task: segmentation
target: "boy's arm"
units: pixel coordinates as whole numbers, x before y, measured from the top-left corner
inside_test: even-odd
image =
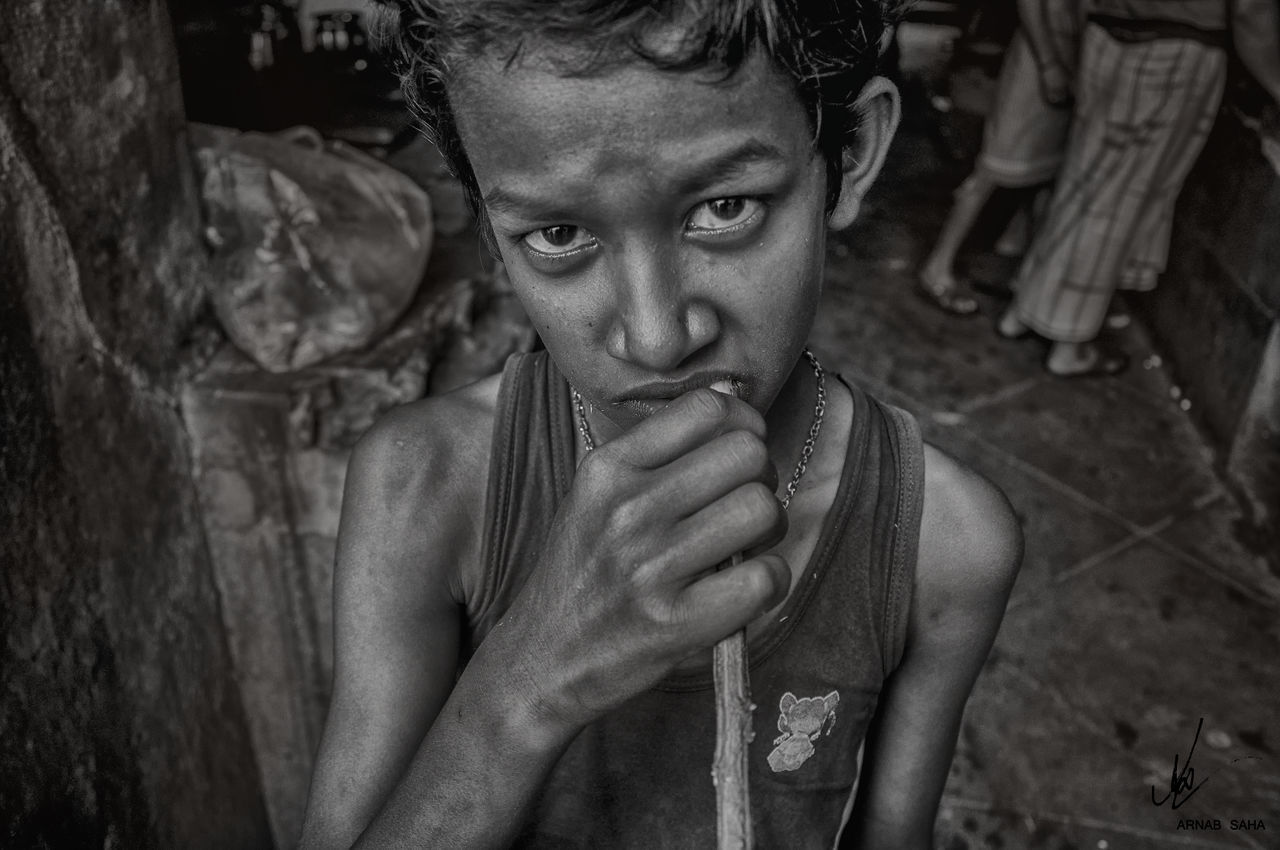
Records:
[[[926,446],[925,493],[916,576],[903,660],[887,683],[867,738],[862,777],[853,813],[841,843],[841,847],[930,848],[939,801],[946,781],[965,703],[993,642],[1021,560],[1022,542],[1017,520],[1003,495],[990,483],[930,446]]]
[[[777,478],[763,443],[764,421],[748,404],[708,390],[695,390],[584,459],[520,593],[454,682],[462,622],[458,603],[476,591],[460,587],[460,564],[478,562],[489,427],[493,420],[451,407],[433,421],[397,410],[362,441],[351,461],[335,578],[335,686],[304,825],[303,847],[500,847],[512,842],[551,767],[581,728],[657,682],[691,652],[709,647],[785,597],[791,570],[781,558],[765,554],[718,572],[711,569],[738,551],[771,543],[785,534],[785,517],[773,493]],[[458,404],[446,398],[418,404]]]
[[[494,652],[480,653],[454,689],[461,630],[457,564],[478,559],[478,518],[483,515],[483,490],[450,473],[450,467],[471,468],[470,480],[485,480],[486,456],[482,446],[426,417],[421,403],[389,413],[358,445],[349,464],[335,572],[335,663],[334,690],[313,779],[301,844],[305,848],[345,848],[372,841],[398,824],[385,818],[361,840],[362,835],[404,783],[418,791],[419,819],[452,821],[437,834],[451,846],[492,845],[509,832],[556,752],[557,741],[534,740],[537,725],[514,695],[525,691],[509,670],[486,662]],[[465,414],[465,401],[446,408],[444,415]],[[418,786],[430,780],[429,795]]]
[[[1280,4],[1275,0],[1231,0],[1231,23],[1234,48],[1242,63],[1269,94],[1276,103],[1280,106]]]

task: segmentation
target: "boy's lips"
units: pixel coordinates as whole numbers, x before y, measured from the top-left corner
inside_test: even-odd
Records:
[[[612,403],[645,416],[650,415],[686,393],[697,389],[710,387],[715,384],[731,384],[739,388],[743,386],[742,380],[722,371],[718,372],[704,371],[678,381],[665,381],[651,382],[634,387],[619,395]]]

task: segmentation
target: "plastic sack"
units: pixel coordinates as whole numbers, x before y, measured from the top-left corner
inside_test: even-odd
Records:
[[[433,239],[431,204],[425,192],[400,172],[345,144],[324,140],[311,128],[298,128],[271,135],[193,124],[192,135],[207,225],[205,236],[213,255],[212,302],[223,327],[234,344],[270,372],[284,372],[303,368],[332,356],[366,346],[388,329],[409,305],[422,279]]]

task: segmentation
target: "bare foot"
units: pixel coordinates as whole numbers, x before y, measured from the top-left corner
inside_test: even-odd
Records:
[[[1045,367],[1048,372],[1058,377],[1077,377],[1110,376],[1120,374],[1128,365],[1128,357],[1123,354],[1106,354],[1093,342],[1072,343],[1058,342],[1053,345],[1045,362]]]
[[[963,287],[948,270],[940,270],[927,265],[921,268],[918,277],[918,290],[924,297],[940,309],[952,315],[963,316],[975,314],[978,310],[977,301],[970,295],[963,291]]]
[[[1115,330],[1120,330],[1128,327],[1132,322],[1130,314],[1122,309],[1114,308],[1107,313],[1105,320],[1105,324],[1107,328]]]
[[[1155,267],[1144,264],[1130,264],[1123,269],[1120,276],[1120,288],[1125,290],[1142,291],[1149,291],[1155,288],[1158,281],[1159,273]]]
[[[999,335],[1007,339],[1018,339],[1027,335],[1030,329],[1019,319],[1012,308],[1004,313],[997,322],[996,330]]]

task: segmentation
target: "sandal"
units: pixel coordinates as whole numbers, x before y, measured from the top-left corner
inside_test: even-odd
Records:
[[[916,290],[919,295],[932,304],[948,314],[958,316],[968,316],[976,314],[979,308],[977,301],[971,295],[957,291],[959,287],[953,287],[926,282],[923,278],[918,278]]]
[[[1133,322],[1130,313],[1119,311],[1114,311],[1107,314],[1104,321],[1105,327],[1112,330],[1121,330],[1126,328]]]
[[[1046,372],[1055,377],[1065,379],[1099,377],[1112,377],[1122,373],[1129,367],[1130,359],[1125,353],[1108,354],[1098,350],[1093,362],[1083,369],[1066,372],[1060,372],[1049,367],[1047,361],[1044,367]]]

